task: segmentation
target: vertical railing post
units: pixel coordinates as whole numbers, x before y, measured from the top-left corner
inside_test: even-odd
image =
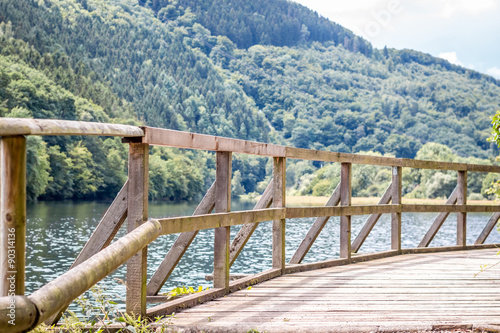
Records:
[[[281,269],[283,275],[284,274],[286,261],[285,254],[285,241],[286,219],[279,219],[277,220],[273,220],[272,235],[272,264],[273,268]],[[286,159],[283,157],[273,157],[273,208],[281,208],[286,206]]]
[[[457,178],[458,195],[457,198],[457,205],[465,205],[467,202],[467,171],[458,171]],[[466,247],[466,229],[467,221],[466,217],[467,213],[465,212],[458,212],[457,215],[457,245]]]
[[[344,258],[351,259],[351,215],[342,215],[340,218],[340,258]],[[341,206],[351,206],[351,193],[352,167],[352,163],[341,163],[340,200]]]
[[[220,213],[229,212],[231,209],[231,187],[232,153],[218,151],[216,158],[216,179],[215,200],[214,213]],[[220,288],[229,289],[229,258],[230,236],[230,226],[215,228],[214,233],[214,280],[213,284],[214,288]]]
[[[392,213],[391,226],[391,249],[401,251],[401,214],[400,209],[398,212]],[[394,166],[392,169],[392,205],[401,205],[401,199],[402,177],[402,167],[398,166]]]
[[[0,160],[0,198],[1,202],[0,207],[1,220],[0,231],[0,296],[24,295],[25,291],[25,253],[26,231],[26,138],[23,136],[12,136],[10,137],[1,137],[0,142],[1,155]]]
[[[127,232],[129,233],[146,221],[148,217],[148,181],[149,145],[141,143],[129,143],[129,150],[128,173],[128,194],[127,198],[128,202],[127,213]],[[146,310],[147,257],[147,246],[142,251],[133,256],[127,263],[126,284],[126,311],[130,314],[145,316]]]

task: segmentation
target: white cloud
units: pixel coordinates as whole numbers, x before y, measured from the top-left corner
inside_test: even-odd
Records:
[[[438,56],[439,57],[444,59],[448,61],[453,64],[463,66],[462,62],[459,60],[456,52],[452,51],[453,52],[447,52],[439,53]]]
[[[435,2],[435,5],[442,7],[439,10],[442,17],[448,18],[452,17],[455,13],[461,13],[475,14],[480,13],[494,9],[497,5],[495,0],[442,0]]]
[[[489,68],[486,72],[487,74],[492,76],[496,78],[496,79],[500,79],[500,68],[496,67],[491,67],[493,68]]]

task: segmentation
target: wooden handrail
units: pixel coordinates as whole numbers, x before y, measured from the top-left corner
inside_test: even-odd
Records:
[[[378,258],[417,251],[427,252],[435,249],[401,249],[401,213],[412,212],[440,212],[442,216],[456,212],[460,218],[457,224],[457,246],[448,249],[472,249],[480,246],[466,246],[466,214],[473,212],[490,212],[495,213],[475,243],[483,243],[500,217],[500,205],[467,205],[467,171],[500,173],[500,166],[454,163],[340,153],[296,148],[208,135],[148,127],[58,120],[0,118],[0,136],[4,143],[10,140],[25,140],[24,135],[96,135],[125,137],[124,141],[131,144],[129,151],[129,179],[119,195],[120,204],[113,204],[108,214],[117,215],[110,221],[117,221],[120,225],[128,214],[129,220],[127,235],[107,247],[119,226],[114,226],[105,234],[90,240],[90,244],[96,244],[88,254],[95,254],[26,298],[20,294],[10,297],[0,297],[0,331],[11,332],[26,331],[56,314],[73,300],[127,261],[131,275],[127,277],[127,311],[141,314],[145,312],[146,293],[145,250],[148,244],[161,235],[180,233],[190,233],[188,245],[200,229],[216,229],[214,256],[216,264],[214,290],[195,296],[207,300],[224,294],[236,288],[291,272]],[[148,145],[159,145],[184,148],[217,151],[217,180],[215,184],[214,197],[204,211],[211,211],[214,205],[217,213],[173,218],[151,219],[143,223],[147,219]],[[313,160],[342,163],[342,170],[338,198],[334,195],[330,203],[340,201],[340,206],[328,205],[324,207],[285,207],[286,158]],[[311,233],[310,240],[305,246],[310,247],[330,216],[341,216],[340,259],[309,264],[285,266],[285,219],[318,217],[317,225]],[[260,274],[258,279],[250,279],[234,284],[229,283],[229,268],[234,257],[230,256],[229,237],[229,227],[243,224],[255,226],[244,228],[253,231],[258,222],[273,221],[273,269]],[[232,152],[274,157],[273,179],[261,209],[236,212],[230,212],[231,170],[231,156]],[[401,167],[458,171],[458,183],[460,190],[460,200],[452,200],[443,205],[425,205],[403,204],[401,200]],[[351,205],[351,164],[379,165],[392,167],[392,183],[397,185],[388,189],[387,198],[383,197],[378,205]],[[391,251],[381,252],[365,257],[352,255],[361,245],[362,241],[351,243],[351,226],[350,217],[354,215],[373,215],[362,237],[366,237],[380,214],[392,214],[391,231]],[[16,327],[8,324],[7,308],[11,299],[16,300]],[[13,215],[19,226],[19,239],[24,243],[25,214]],[[5,174],[0,182],[8,190],[16,190],[24,182],[10,183],[5,181]],[[183,303],[195,302],[195,298],[188,298],[166,307],[171,310]],[[16,156],[4,148],[5,161],[13,161]],[[25,202],[25,194],[21,191],[15,202]],[[440,219],[432,231],[437,232],[444,219]],[[305,256],[307,249],[300,254],[300,259]],[[22,260],[18,264],[21,270],[24,264]],[[24,148],[19,150],[21,155],[26,153]],[[129,260],[141,251],[142,255]],[[274,208],[267,208],[272,200]],[[238,251],[246,243],[248,234]],[[104,223],[109,223],[108,218],[103,218]],[[7,226],[10,220],[1,222]],[[20,206],[21,214],[26,209]],[[389,205],[389,195],[393,201]]]
[[[144,136],[144,132],[142,128],[135,126],[116,124],[76,121],[44,119],[13,118],[0,118],[0,136],[29,135],[82,135],[105,136],[136,137],[140,137]]]

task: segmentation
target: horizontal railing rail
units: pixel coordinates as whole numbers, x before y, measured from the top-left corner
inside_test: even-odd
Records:
[[[500,166],[428,161],[339,153],[295,148],[256,142],[156,128],[59,120],[21,119],[0,118],[1,177],[0,184],[0,207],[2,235],[0,242],[1,269],[0,292],[0,332],[16,332],[28,330],[43,322],[54,323],[73,300],[123,264],[127,263],[126,311],[130,313],[152,316],[171,313],[187,306],[192,306],[253,284],[284,274],[404,254],[496,247],[500,244],[483,244],[500,218],[500,205],[472,205],[467,203],[467,172],[489,172],[500,173]],[[129,144],[128,179],[107,211],[70,270],[28,296],[24,296],[26,212],[25,174],[26,162],[26,146],[25,135],[94,135],[123,137],[123,142]],[[216,151],[216,179],[192,216],[156,219],[147,217],[149,145]],[[157,294],[199,231],[214,228],[214,289],[166,302],[166,297]],[[341,180],[324,207],[287,207],[285,193],[286,159],[302,159],[341,163]],[[253,211],[230,212],[232,152],[273,157],[273,177]],[[402,168],[448,170],[457,171],[457,185],[445,204],[405,204],[401,195]],[[272,220],[272,269],[230,282],[230,267],[242,250],[258,224]],[[351,164],[390,166],[392,171],[392,181],[377,205],[351,205]],[[340,217],[340,258],[305,264],[301,262],[329,219],[335,216]],[[439,213],[417,248],[407,249],[401,247],[401,213]],[[356,254],[382,214],[391,214],[390,238],[392,243],[387,251],[370,254]],[[148,284],[146,280],[147,246],[159,236],[181,233]],[[285,226],[296,218],[317,218],[288,264],[285,261]],[[457,214],[457,245],[445,247],[428,247],[450,212]],[[467,213],[493,212],[473,246],[466,243]],[[351,242],[351,216],[370,215],[355,240]],[[10,232],[16,240],[15,248],[16,262],[7,267],[8,260]],[[127,234],[116,241],[112,242],[122,224],[127,224]],[[231,244],[229,236],[231,226],[243,225]],[[15,291],[9,290],[8,279],[13,271],[17,280]],[[163,303],[146,311],[146,302]],[[12,325],[12,303],[16,325]]]

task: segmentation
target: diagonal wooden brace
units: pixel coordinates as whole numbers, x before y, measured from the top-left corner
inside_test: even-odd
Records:
[[[298,264],[302,261],[316,239],[326,224],[330,217],[318,217],[312,226],[292,257],[289,264]],[[337,206],[340,201],[340,183],[333,192],[325,206]]]
[[[244,224],[234,238],[231,244],[230,249],[230,268],[238,256],[259,224],[258,222],[256,223],[252,223]],[[273,197],[272,188],[273,180],[271,179],[263,194],[253,209],[262,209],[269,208],[273,201]]]
[[[356,238],[352,244],[352,249],[351,249],[353,253],[357,253],[371,231],[381,216],[383,214],[372,214],[366,221],[364,225]],[[388,187],[383,195],[377,204],[387,204],[391,201],[392,197],[392,182]]]
[[[481,233],[478,237],[474,244],[484,244],[484,243],[496,225],[498,220],[500,219],[500,212],[495,212],[490,218],[487,224],[484,228]]]
[[[180,234],[147,285],[147,289],[146,292],[148,296],[156,295],[160,290],[194,239],[198,232],[199,231],[194,231],[190,232],[185,232]],[[215,201],[215,181],[209,189],[200,203],[194,211],[193,215],[209,214],[214,209]]]
[[[448,212],[441,212],[436,218],[424,237],[418,246],[419,248],[423,247],[427,247],[431,242],[450,213]],[[457,201],[459,189],[457,185],[453,191],[446,202],[446,205],[454,205]]]

